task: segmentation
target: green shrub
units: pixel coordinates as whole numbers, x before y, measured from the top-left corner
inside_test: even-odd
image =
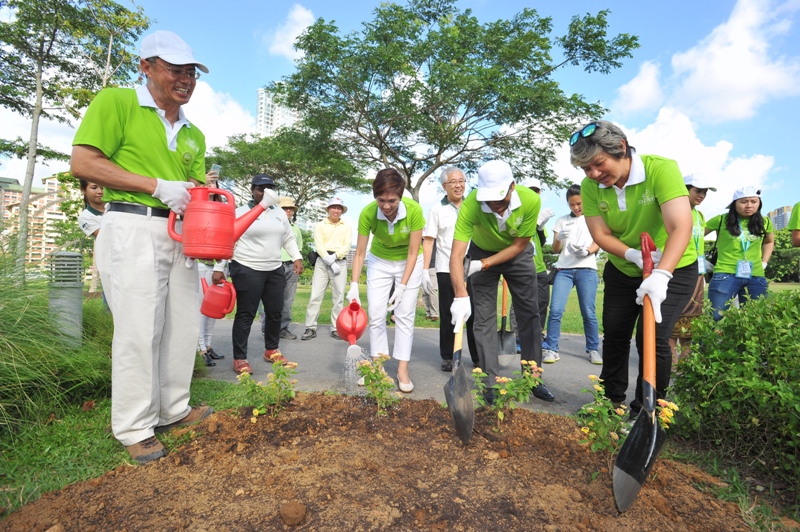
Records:
[[[740,309],[733,308],[726,312],[722,320],[715,323],[708,313],[694,322],[692,351],[689,356],[679,364],[673,392],[682,409],[676,427],[680,434],[712,447],[720,454],[752,469],[763,478],[788,484],[796,493],[800,471],[800,291],[788,290],[748,303]]]

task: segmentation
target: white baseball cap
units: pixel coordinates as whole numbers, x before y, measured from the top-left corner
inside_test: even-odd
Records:
[[[710,181],[702,174],[695,173],[687,175],[683,178],[685,185],[700,189],[707,189],[715,192],[718,190],[714,187],[710,186]]]
[[[146,36],[142,42],[140,55],[141,59],[146,59],[158,57],[165,61],[174,65],[194,65],[200,70],[205,73],[209,72],[208,68],[203,64],[197,61],[194,56],[191,47],[176,34],[170,31],[158,30]]]
[[[761,197],[761,190],[754,186],[745,186],[735,191],[732,199],[731,204],[737,200],[742,198],[753,197]]]
[[[326,205],[326,209],[332,206],[339,206],[343,209],[343,214],[347,212],[347,208],[344,204],[344,203],[340,198],[336,197],[330,199],[327,206]]]
[[[541,181],[537,178],[533,177],[528,177],[530,178],[526,178],[522,183],[522,186],[529,188],[536,188],[540,190],[542,189],[542,185]]]
[[[478,201],[500,201],[504,199],[508,193],[509,186],[514,180],[511,168],[509,164],[498,160],[494,160],[486,163],[478,169],[478,178],[477,195],[476,197]]]

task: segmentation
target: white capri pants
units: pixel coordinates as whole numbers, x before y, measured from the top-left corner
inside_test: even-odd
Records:
[[[381,259],[368,252],[367,261],[367,294],[370,329],[370,355],[377,358],[381,353],[389,354],[386,319],[389,294],[394,283],[400,284],[406,265],[406,260],[396,261]],[[422,264],[422,254],[417,257],[414,269],[400,303],[394,311],[395,329],[394,347],[392,357],[400,361],[409,361],[412,347],[416,307],[423,269]]]

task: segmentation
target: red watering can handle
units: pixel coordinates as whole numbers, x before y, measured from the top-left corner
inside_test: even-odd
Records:
[[[645,278],[651,274],[654,268],[654,266],[651,253],[656,250],[656,246],[650,235],[646,232],[642,232],[640,236],[641,248],[643,264],[643,273]]]
[[[228,308],[224,311],[226,315],[227,314],[231,313],[234,309],[236,303],[236,299],[237,295],[233,284],[227,281],[223,280],[223,284],[227,286],[230,292],[230,299]]]
[[[168,225],[167,227],[169,236],[177,242],[182,243],[182,234],[175,232],[175,224],[177,220],[177,215],[174,211],[170,210],[168,220]]]

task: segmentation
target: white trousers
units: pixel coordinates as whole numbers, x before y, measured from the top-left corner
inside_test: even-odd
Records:
[[[199,317],[199,325],[198,348],[201,352],[205,352],[211,345],[211,341],[215,324],[217,320],[204,315],[198,311]],[[213,266],[198,261],[197,265],[198,271],[199,279],[205,278],[207,284],[210,288],[212,284]],[[201,287],[199,295],[200,304],[201,306],[204,295]]]
[[[198,335],[198,274],[196,266],[186,267],[181,245],[168,236],[166,218],[110,211],[104,214],[96,246],[98,266],[107,300],[113,316],[114,332],[112,343],[112,402],[111,425],[114,436],[124,445],[133,445],[153,435],[155,427],[180,420],[190,412],[189,393]]]
[[[389,295],[394,283],[400,284],[407,261],[391,261],[379,258],[369,253],[367,259],[367,294],[370,329],[370,350],[372,358],[389,352],[386,320]],[[422,272],[423,273],[421,253],[417,258],[414,270],[408,282],[406,290],[398,307],[394,310],[395,332],[393,358],[402,361],[409,361],[412,347],[416,307]]]
[[[331,286],[333,304],[331,314],[332,331],[335,327],[337,319],[343,307],[343,300],[345,288],[347,281],[347,265],[344,259],[335,261],[341,269],[336,276],[320,257],[314,266],[314,272],[312,278],[312,288],[306,314],[305,323],[306,328],[316,329],[322,301],[325,295],[328,285]]]

